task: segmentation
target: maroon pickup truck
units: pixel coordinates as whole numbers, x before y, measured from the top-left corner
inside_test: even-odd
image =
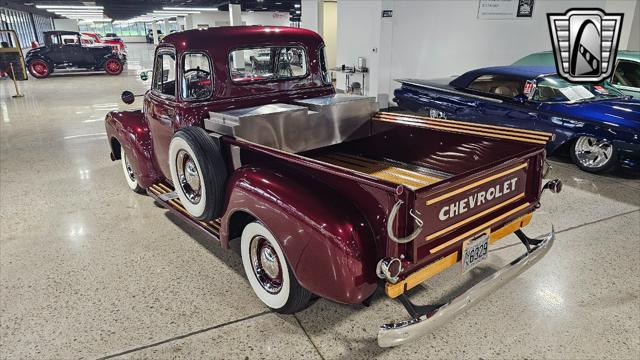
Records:
[[[131,190],[147,194],[228,249],[230,241],[240,241],[241,254],[248,281],[259,298],[274,311],[291,314],[304,309],[315,295],[345,304],[367,304],[378,287],[384,287],[387,296],[401,300],[411,319],[380,326],[378,340],[380,346],[396,346],[426,333],[531,266],[547,253],[555,237],[553,232],[535,240],[521,233],[538,207],[542,190],[560,191],[561,183],[554,179],[543,184],[544,146],[551,136],[547,133],[382,112],[373,98],[336,94],[328,74],[323,41],[315,32],[297,28],[250,26],[185,31],[166,36],[156,49],[151,89],[144,94],[143,110],[112,112],[105,116],[112,160],[121,159],[125,178]],[[407,298],[407,291],[447,268],[461,262],[461,270],[469,270],[487,258],[489,245],[514,231],[527,249],[524,254],[445,305],[415,305]],[[132,104],[135,95],[124,91],[122,100]]]

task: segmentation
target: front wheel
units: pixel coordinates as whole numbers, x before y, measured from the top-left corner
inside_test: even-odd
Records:
[[[593,173],[602,173],[614,170],[617,166],[618,162],[618,153],[616,148],[609,142],[605,140],[599,140],[593,137],[587,136],[581,136],[572,143],[570,153],[572,161],[582,170]]]
[[[113,58],[106,60],[104,67],[106,73],[110,75],[119,75],[123,70],[123,64],[120,60]]]
[[[286,314],[292,314],[302,310],[308,306],[313,295],[299,284],[285,258],[282,250],[274,236],[265,226],[258,222],[252,222],[244,228],[241,238],[241,255],[246,275],[254,292],[263,303],[276,312]]]
[[[127,156],[126,152],[122,149],[122,157],[121,161],[125,179],[130,189],[137,193],[141,194],[145,194],[145,189],[140,186],[137,181],[135,174]]]

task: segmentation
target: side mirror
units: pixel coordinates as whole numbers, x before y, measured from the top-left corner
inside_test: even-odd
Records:
[[[523,94],[519,94],[515,96],[514,95],[513,100],[514,102],[522,104],[526,102],[528,99],[529,98],[525,95]]]
[[[135,95],[130,91],[123,91],[121,95],[121,100],[126,104],[132,104],[135,100]]]

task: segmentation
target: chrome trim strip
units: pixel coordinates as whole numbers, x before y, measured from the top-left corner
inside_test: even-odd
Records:
[[[449,321],[479,301],[516,277],[544,257],[553,245],[555,238],[555,231],[552,225],[551,232],[539,238],[542,242],[526,253],[517,258],[451,301],[436,310],[430,314],[404,321],[385,324],[379,328],[378,337],[378,346],[383,347],[394,347],[415,340]]]
[[[407,79],[398,79],[397,81],[403,84],[407,84],[419,87],[423,87],[429,89],[441,91],[464,96],[480,99],[496,103],[503,103],[503,101],[498,99],[472,94],[467,93],[456,90],[449,89],[440,87],[427,85],[413,82]]]

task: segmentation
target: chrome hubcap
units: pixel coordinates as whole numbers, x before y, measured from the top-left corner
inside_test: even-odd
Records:
[[[127,175],[130,179],[130,180],[135,181],[135,176],[132,168],[128,160],[128,158],[125,153],[122,160],[124,160],[126,169]]]
[[[282,287],[282,275],[281,266],[276,252],[267,239],[261,236],[256,236],[251,240],[250,249],[250,257],[252,265],[256,278],[262,287],[267,291],[274,294],[279,292]]]
[[[197,204],[201,198],[201,182],[198,169],[194,161],[186,151],[180,150],[178,153],[176,160],[176,168],[181,188],[184,193],[190,202]]]
[[[576,141],[575,150],[575,154],[579,162],[584,166],[590,168],[598,168],[606,164],[612,156],[613,152],[613,148],[611,144],[603,140],[598,140],[592,137],[583,136]]]

